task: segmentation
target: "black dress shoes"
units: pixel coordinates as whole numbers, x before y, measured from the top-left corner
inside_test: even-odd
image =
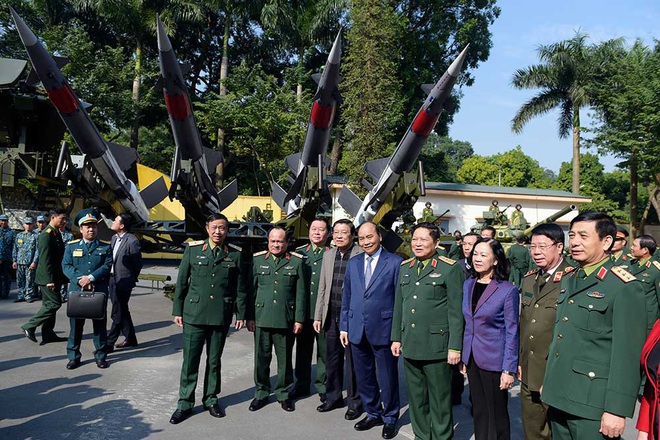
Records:
[[[266,398],[260,399],[254,398],[250,404],[249,409],[251,411],[257,411],[262,408],[267,404],[268,400],[268,398]]]
[[[192,413],[192,410],[183,410],[177,409],[172,415],[169,421],[169,423],[174,424],[178,424],[182,422],[188,418]]]
[[[321,402],[321,403],[325,403],[326,401],[326,393],[319,393],[318,396],[319,394],[319,398]]]
[[[396,428],[396,424],[394,423],[385,423],[383,427],[382,433],[382,437],[385,439],[391,439],[395,437],[397,433]]]
[[[67,338],[56,336],[58,335],[54,335],[46,337],[42,337],[42,342],[38,345],[45,345],[51,343],[59,342],[63,342],[67,341]]]
[[[80,365],[80,361],[78,360],[71,360],[67,363],[66,368],[66,369],[71,370],[78,368]]]
[[[354,420],[358,418],[362,414],[362,410],[354,409],[349,408],[346,412],[345,415],[345,419],[348,420]]]
[[[109,364],[108,363],[105,359],[99,359],[101,360],[96,360],[96,364],[98,368],[103,369],[104,369],[108,368]]]
[[[290,399],[280,400],[279,402],[283,410],[288,412],[292,412],[296,409],[295,408],[292,401]]]
[[[355,430],[360,431],[364,431],[369,430],[374,427],[383,425],[383,421],[379,418],[370,418],[368,415],[354,425]]]
[[[220,418],[225,417],[225,413],[224,409],[219,406],[220,405],[216,403],[208,407],[209,414],[213,417]]]
[[[38,342],[35,335],[35,328],[30,328],[32,329],[23,329],[23,332],[26,337],[31,341],[35,343],[37,343]]]
[[[138,345],[137,341],[129,341],[125,340],[121,342],[116,344],[115,347],[118,348],[122,348],[137,347]]]
[[[318,412],[322,413],[329,412],[329,411],[343,407],[343,401],[344,400],[340,399],[334,402],[325,402],[316,408]]]

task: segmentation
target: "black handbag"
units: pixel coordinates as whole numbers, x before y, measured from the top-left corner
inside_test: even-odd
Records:
[[[68,318],[102,320],[106,317],[107,303],[107,296],[104,292],[86,291],[77,291],[75,292],[70,292],[67,304],[67,314]]]

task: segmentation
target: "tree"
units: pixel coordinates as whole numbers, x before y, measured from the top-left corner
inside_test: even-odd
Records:
[[[469,142],[454,140],[449,137],[441,137],[436,134],[431,134],[423,149],[420,159],[424,164],[425,179],[428,181],[445,182],[455,182],[457,172],[464,160],[470,157],[474,154],[472,146]]]
[[[499,186],[501,180],[501,186],[516,187],[549,188],[551,184],[544,170],[537,161],[523,153],[522,147],[518,146],[514,149],[488,157],[475,155],[464,160],[456,175],[457,181],[461,183]]]
[[[512,130],[516,133],[520,133],[527,122],[556,108],[560,111],[558,119],[558,133],[560,138],[567,138],[572,131],[573,143],[573,153],[572,192],[578,194],[580,190],[580,110],[589,105],[591,99],[588,93],[588,86],[591,80],[591,70],[593,59],[590,53],[591,48],[585,44],[588,36],[579,31],[572,39],[549,45],[543,45],[538,48],[538,54],[541,64],[517,70],[512,78],[512,85],[519,89],[542,89],[538,94],[522,105],[512,120]]]

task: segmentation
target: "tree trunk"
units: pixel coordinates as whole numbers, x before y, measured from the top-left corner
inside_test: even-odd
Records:
[[[337,171],[338,165],[341,155],[342,144],[341,137],[338,133],[334,141],[330,156],[331,161],[330,166],[328,171],[328,175],[335,175]]]
[[[138,41],[135,51],[135,76],[133,82],[132,93],[132,97],[134,105],[134,113],[130,136],[130,147],[136,149],[138,148],[139,135],[138,135],[140,123],[139,119],[140,113],[138,108],[140,96],[141,78],[141,72],[142,50],[141,45]]]
[[[649,198],[647,202],[643,213],[639,223],[639,228],[638,230],[640,234],[644,234],[645,224],[652,205],[652,201],[658,188],[654,185],[649,185],[647,188],[649,194]]]
[[[656,174],[654,177],[655,183],[654,185],[649,184],[649,197],[652,204],[656,211],[659,219],[660,217],[660,174]]]
[[[572,191],[575,195],[580,193],[580,122],[579,109],[575,108],[573,118],[573,149],[572,172]]]
[[[228,11],[226,11],[223,40],[223,51],[220,70],[220,74],[219,95],[222,97],[226,96],[227,90],[225,81],[228,75],[228,52],[230,23],[230,16]],[[224,149],[225,133],[221,127],[218,127],[217,134],[217,149],[223,156],[223,160],[217,165],[216,170],[217,180],[216,185],[219,191],[222,188],[224,175],[224,161],[225,153]]]
[[[634,147],[631,152],[630,165],[630,234],[631,240],[638,235],[638,218],[637,214],[638,204],[638,161],[637,154]]]

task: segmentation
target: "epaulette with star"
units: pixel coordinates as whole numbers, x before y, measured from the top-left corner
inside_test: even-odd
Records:
[[[98,241],[101,243],[107,245],[111,245],[111,243],[107,241],[101,240]]]
[[[307,245],[304,244],[296,248],[296,250],[300,250],[310,245]]]
[[[614,266],[611,268],[611,272],[617,276],[619,278],[625,283],[632,282],[630,281],[635,281],[637,278],[632,274],[626,270],[619,266]]]
[[[74,244],[82,240],[80,239],[73,239],[75,240],[71,240],[66,243],[68,244]]]
[[[656,267],[656,269],[660,270],[660,262],[654,260],[652,263],[652,265]]]
[[[292,252],[289,254],[298,258],[304,258],[304,256],[296,252]]]
[[[201,245],[203,244],[205,240],[198,240],[196,241],[192,241],[188,243],[188,247]]]
[[[253,257],[255,257],[263,255],[267,253],[268,251],[266,250],[264,250],[253,254]]]
[[[456,260],[454,260],[445,256],[439,255],[438,254],[437,259],[442,261],[449,265],[454,265],[456,262]]]
[[[411,258],[410,258],[401,262],[401,266],[402,266],[411,262],[416,258],[413,257]]]
[[[227,243],[227,245],[228,247],[240,252],[242,252],[242,248],[239,246],[229,243]]]
[[[538,267],[537,269],[533,269],[528,271],[528,272],[525,273],[524,277],[525,277],[535,274],[539,271]]]

